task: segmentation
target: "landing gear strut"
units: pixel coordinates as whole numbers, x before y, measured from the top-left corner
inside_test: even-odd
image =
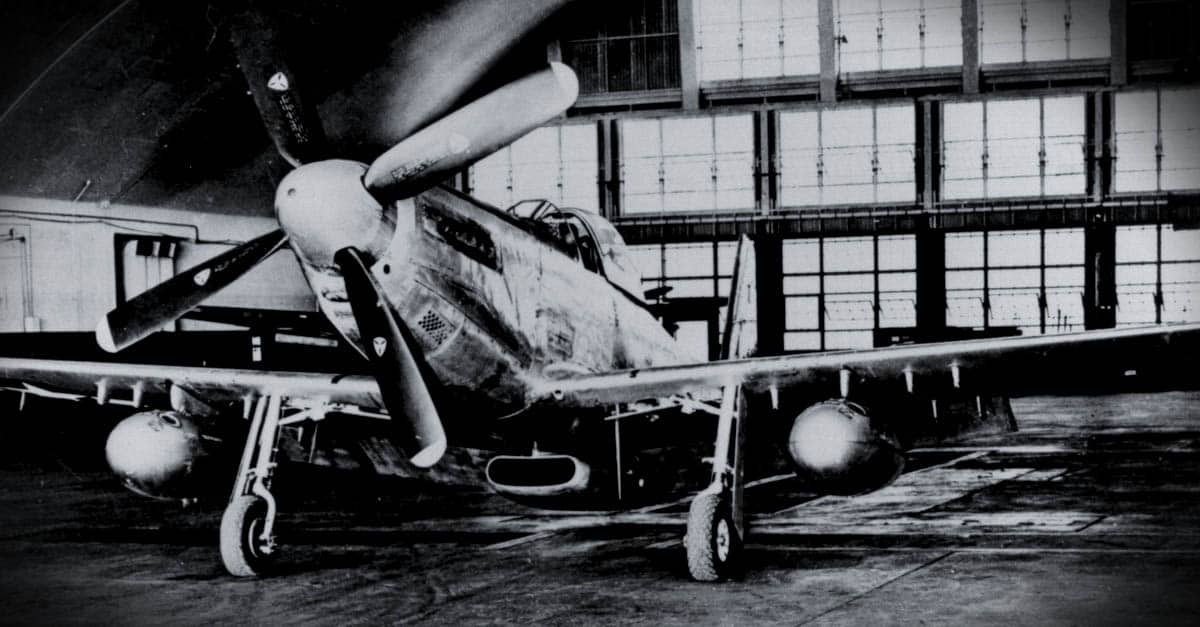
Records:
[[[223,514],[220,529],[220,554],[226,570],[234,576],[247,577],[260,575],[268,568],[276,552],[273,530],[277,510],[275,500],[269,488],[276,465],[275,460],[281,420],[281,398],[277,396],[262,397],[257,401],[230,501]]]
[[[744,435],[744,398],[740,386],[726,386],[722,392],[722,400],[719,412],[716,440],[712,461],[713,471],[711,484],[695,496],[690,506],[684,543],[689,571],[692,578],[698,581],[720,581],[735,575],[739,566],[745,529],[742,502],[743,483],[742,454]]]

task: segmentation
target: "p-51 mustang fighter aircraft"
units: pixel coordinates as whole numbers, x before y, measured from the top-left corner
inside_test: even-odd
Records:
[[[746,530],[742,504],[748,422],[773,420],[783,398],[812,400],[780,426],[753,430],[771,439],[767,452],[783,452],[799,477],[828,492],[859,493],[887,485],[902,471],[904,449],[922,436],[956,434],[987,413],[983,394],[1004,390],[1022,378],[1107,363],[1122,370],[1195,352],[1200,325],[1112,330],[1053,336],[983,340],[806,355],[756,357],[754,255],[747,239],[739,244],[719,362],[696,361],[663,329],[640,294],[640,281],[617,231],[600,216],[539,201],[502,211],[438,184],[446,177],[565,112],[577,97],[573,70],[557,62],[452,109],[510,47],[564,2],[491,3],[459,1],[407,40],[403,76],[413,78],[390,103],[395,144],[368,164],[326,157],[326,133],[294,76],[261,34],[269,30],[261,14],[246,13],[234,24],[233,40],[256,103],[282,155],[296,166],[277,186],[275,209],[280,227],[176,276],[110,311],[96,329],[96,341],[111,353],[131,346],[182,315],[286,245],[295,253],[323,314],[370,366],[371,376],[0,357],[0,376],[8,389],[54,397],[128,402],[139,411],[113,429],[107,448],[109,462],[128,487],[153,496],[187,472],[203,447],[197,420],[240,407],[249,427],[231,496],[221,521],[220,554],[227,571],[239,577],[260,574],[275,554],[276,503],[271,492],[281,427],[346,414],[386,416],[395,442],[413,467],[431,468],[451,446],[488,440],[500,450],[486,465],[486,479],[499,493],[536,504],[573,496],[575,506],[604,491],[623,491],[621,440],[597,442],[594,425],[630,423],[669,412],[714,419],[710,484],[691,501],[684,544],[690,573],[697,580],[720,580],[733,572]],[[974,397],[975,412],[938,411],[938,395]],[[464,19],[480,29],[451,29],[446,25]],[[481,41],[449,33],[487,32]]]

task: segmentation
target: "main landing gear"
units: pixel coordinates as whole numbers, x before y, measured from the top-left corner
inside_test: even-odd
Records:
[[[684,543],[689,573],[696,581],[720,581],[734,576],[739,568],[745,529],[742,504],[743,490],[743,455],[745,400],[740,386],[727,386],[723,388],[712,464],[713,470],[711,484],[695,496],[690,506]]]
[[[281,420],[281,396],[260,397],[257,401],[231,497],[222,517],[220,529],[220,552],[223,564],[230,574],[241,577],[260,575],[269,567],[276,553],[273,531],[277,510],[275,500],[269,488],[274,471],[280,427],[293,420]]]

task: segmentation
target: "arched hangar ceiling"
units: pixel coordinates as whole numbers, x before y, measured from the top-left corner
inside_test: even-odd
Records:
[[[306,98],[315,103],[330,143],[330,155],[368,160],[443,110],[543,64],[554,24],[545,21],[570,0],[454,0],[438,3],[381,3],[359,0],[180,1],[126,0],[17,0],[0,7],[0,38],[5,70],[0,81],[0,194],[121,203],[247,214],[269,214],[276,181],[291,167],[274,151],[239,67],[229,33],[238,16],[252,10],[266,27],[263,36],[303,82]]]

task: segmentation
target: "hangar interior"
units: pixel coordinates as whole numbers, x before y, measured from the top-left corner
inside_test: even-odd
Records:
[[[501,208],[531,197],[596,211],[612,220],[630,245],[646,289],[671,287],[660,307],[680,323],[679,335],[714,350],[739,235],[750,235],[756,248],[760,353],[866,347],[908,340],[1065,331],[1200,320],[1200,91],[1196,83],[1198,6],[1181,0],[811,0],[633,0],[619,8],[568,8],[548,53],[576,69],[582,94],[568,114],[455,175],[451,184]],[[187,65],[219,76],[165,76],[153,67],[210,34],[201,22],[171,47],[162,41],[178,33],[152,19],[159,8],[109,1],[87,9],[44,8],[29,36],[47,35],[47,51],[23,53],[30,69],[4,88],[0,158],[0,331],[87,330],[113,305],[231,244],[272,229],[270,150],[242,152],[210,169],[178,162],[170,144],[185,115],[199,110],[222,116],[221,134],[265,134],[223,108],[241,75],[208,59]],[[222,293],[214,303],[243,307],[312,310],[315,305],[290,253],[284,252]],[[171,167],[205,184],[163,184]],[[212,134],[203,140],[210,153],[237,143]],[[206,126],[191,123],[192,141]]]

